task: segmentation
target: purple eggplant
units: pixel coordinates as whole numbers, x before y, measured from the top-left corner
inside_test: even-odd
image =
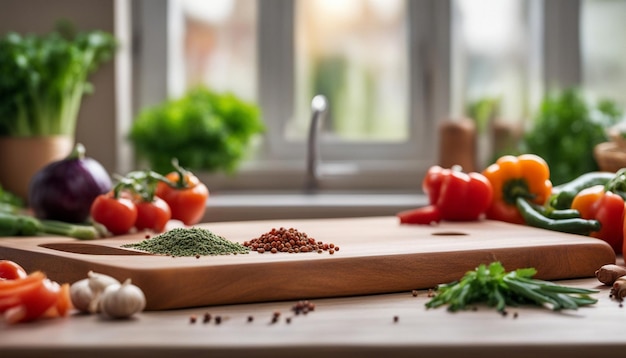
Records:
[[[82,144],[78,143],[68,157],[61,160],[50,163],[35,174],[30,182],[28,203],[37,218],[42,219],[63,221],[73,223],[85,223],[89,217],[91,204],[98,195],[108,192],[112,189],[112,182],[108,173],[99,162],[91,158],[85,157],[85,148]]]

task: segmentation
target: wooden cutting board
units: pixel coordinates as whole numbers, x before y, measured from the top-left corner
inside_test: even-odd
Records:
[[[609,245],[597,239],[493,221],[461,223],[442,223],[437,226],[400,225],[395,217],[324,219],[214,223],[198,225],[232,241],[243,242],[257,237],[273,228],[292,227],[320,241],[337,245],[341,249],[335,253],[252,253],[226,256],[174,257],[146,254],[121,248],[123,244],[145,240],[143,233],[91,241],[82,241],[61,237],[0,238],[0,259],[10,259],[22,264],[28,271],[41,270],[57,282],[73,282],[86,277],[89,270],[114,276],[121,281],[129,278],[146,293],[148,310],[158,310],[211,305],[302,299],[397,292],[431,288],[439,284],[456,280],[479,264],[500,261],[507,270],[534,266],[538,271],[536,278],[551,280],[594,276],[594,271],[604,264],[615,263],[616,257]]]

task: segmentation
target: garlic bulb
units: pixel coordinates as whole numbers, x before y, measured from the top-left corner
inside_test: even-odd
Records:
[[[120,285],[120,282],[116,279],[110,276],[90,271],[88,272],[89,288],[91,289],[93,297],[88,308],[90,312],[94,313],[98,311],[99,305],[99,301],[103,292],[104,292],[107,287],[114,285]]]
[[[110,276],[89,271],[88,274],[88,278],[74,282],[70,287],[70,296],[73,306],[82,312],[96,313],[98,309],[98,302],[101,294],[109,285],[120,285],[118,280]]]
[[[103,292],[105,288],[112,284],[121,284],[118,280],[110,276],[90,271],[89,270],[88,274],[89,282],[89,286],[93,292],[98,293]]]
[[[146,300],[143,291],[138,287],[132,284],[130,279],[127,279],[122,285],[111,285],[106,288],[100,297],[99,304],[100,311],[103,315],[114,318],[127,318],[139,312],[143,311],[146,305]]]
[[[70,298],[74,307],[82,312],[89,312],[89,306],[93,298],[93,293],[89,286],[89,279],[83,279],[73,283],[70,287]]]

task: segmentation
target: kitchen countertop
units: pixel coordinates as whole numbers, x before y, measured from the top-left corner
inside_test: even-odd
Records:
[[[626,310],[609,297],[609,287],[601,286],[595,278],[558,281],[566,285],[599,289],[597,305],[573,311],[554,312],[549,310],[529,307],[509,308],[506,316],[484,306],[478,306],[477,310],[450,313],[443,308],[427,310],[423,305],[429,300],[427,291],[421,290],[415,298],[411,292],[340,298],[314,299],[315,310],[307,314],[294,315],[290,310],[295,302],[276,302],[205,307],[177,310],[145,312],[128,321],[107,321],[96,316],[74,314],[68,317],[12,326],[0,323],[0,350],[3,357],[180,357],[200,355],[214,357],[298,357],[313,356],[336,357],[422,356],[439,357],[586,357],[619,356],[626,348],[626,334],[624,330]],[[221,324],[216,324],[214,318],[208,323],[203,322],[205,313],[223,317]],[[273,312],[281,312],[278,321],[272,324]],[[197,316],[197,322],[191,323],[191,316]]]

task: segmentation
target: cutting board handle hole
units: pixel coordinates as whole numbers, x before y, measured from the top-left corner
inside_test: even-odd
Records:
[[[54,250],[72,253],[90,255],[128,255],[126,256],[135,255],[152,255],[152,254],[144,252],[130,250],[93,244],[73,243],[49,243],[37,245],[38,246]]]
[[[445,231],[441,232],[435,232],[431,234],[434,236],[463,236],[468,235],[467,233],[454,231]]]

